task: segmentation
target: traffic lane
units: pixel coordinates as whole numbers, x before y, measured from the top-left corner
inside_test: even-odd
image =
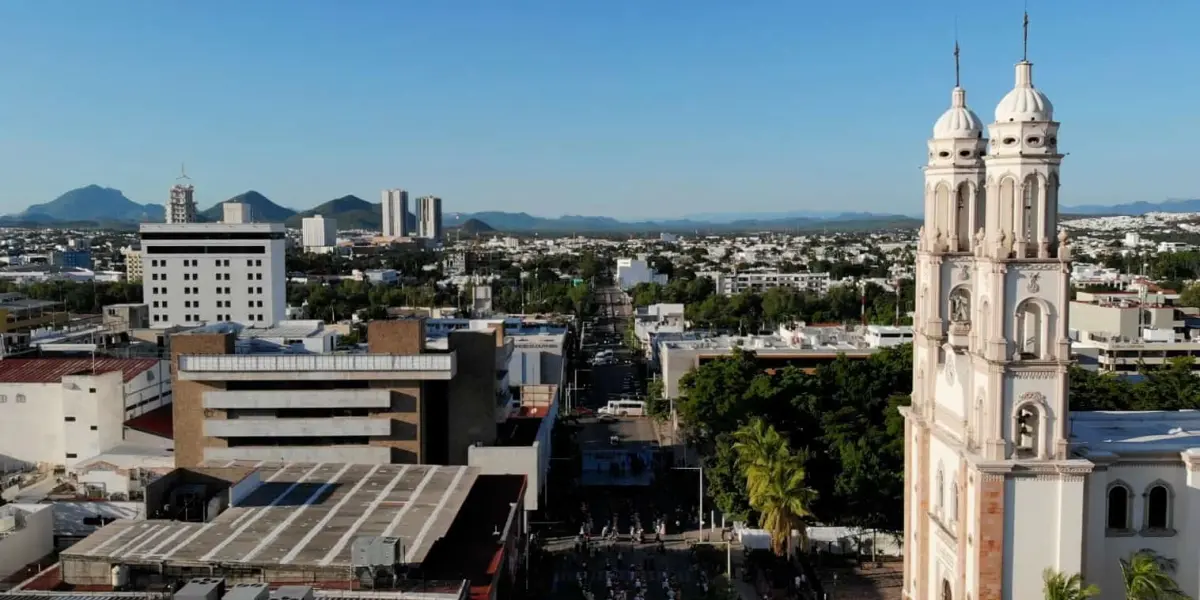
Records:
[[[626,364],[592,366],[590,377],[590,392],[588,407],[597,408],[605,405],[608,401],[624,394],[635,394],[637,389],[635,370],[632,365]]]

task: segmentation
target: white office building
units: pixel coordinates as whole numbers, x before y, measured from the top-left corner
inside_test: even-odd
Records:
[[[386,237],[409,237],[409,232],[407,226],[408,202],[408,192],[401,189],[388,189],[383,191],[381,200],[382,208],[382,235]]]
[[[417,236],[423,238],[438,241],[442,240],[442,199],[434,196],[425,196],[417,199]]]
[[[143,299],[150,307],[150,324],[153,329],[227,321],[256,326],[270,326],[285,318],[286,293],[285,258],[285,227],[280,223],[218,223],[164,224],[141,224],[141,244],[143,251]]]
[[[337,235],[337,226],[336,219],[327,219],[320,215],[316,215],[312,217],[307,217],[302,220],[302,245],[305,252],[324,252],[336,245]]]
[[[630,289],[641,283],[658,283],[664,285],[668,282],[668,277],[664,274],[658,274],[648,263],[644,255],[636,258],[618,258],[616,262],[616,279],[619,286],[623,289]]]

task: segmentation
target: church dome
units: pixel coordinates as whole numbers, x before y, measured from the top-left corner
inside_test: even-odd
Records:
[[[997,123],[1008,122],[1041,122],[1053,120],[1053,105],[1045,94],[1035,88],[1032,83],[1032,64],[1027,61],[1022,61],[1016,65],[1016,86],[998,103],[995,113],[995,119]]]
[[[952,105],[935,123],[933,130],[933,137],[937,139],[949,139],[978,138],[982,137],[984,127],[982,122],[978,116],[966,106],[965,91],[962,87],[955,87],[952,92]]]

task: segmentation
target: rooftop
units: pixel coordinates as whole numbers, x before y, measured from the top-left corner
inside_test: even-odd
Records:
[[[1175,411],[1100,411],[1072,412],[1070,416],[1070,428],[1071,442],[1078,447],[1085,456],[1100,452],[1121,455],[1144,453],[1181,452],[1193,448],[1200,448],[1200,411],[1190,410]]]
[[[178,564],[247,567],[305,567],[350,568],[351,541],[358,536],[397,536],[406,540],[406,563],[421,564],[435,541],[446,534],[478,476],[478,469],[462,466],[318,464],[290,463],[258,467],[262,483],[252,492],[208,523],[155,520],[114,522],[61,553],[64,560],[96,560],[119,564]],[[213,467],[238,468],[254,464],[234,461]]]
[[[147,233],[208,232],[216,233],[234,231],[250,231],[285,232],[285,227],[283,223],[252,222],[248,223],[230,223],[220,222],[218,223],[142,223],[139,227],[140,233]]]
[[[0,361],[0,383],[59,383],[64,376],[79,375],[96,375],[119,370],[123,372],[125,382],[129,382],[143,372],[157,366],[159,359],[132,359],[104,357],[95,359],[87,358],[8,358]]]

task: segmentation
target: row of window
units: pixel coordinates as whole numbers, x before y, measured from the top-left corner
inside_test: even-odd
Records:
[[[163,287],[164,288],[152,287],[152,295],[165,295],[169,294],[169,288]],[[200,295],[199,287],[184,287],[184,294],[189,294]],[[247,294],[263,294],[263,288],[261,287],[247,287]],[[231,294],[231,287],[218,287],[214,290],[216,294]],[[166,307],[165,301],[162,307]]]
[[[154,314],[151,321],[158,322],[171,322],[169,315],[163,314]],[[185,314],[184,322],[202,322],[200,315],[194,314]],[[232,321],[234,320],[230,314],[219,314],[214,316],[216,321]],[[261,322],[265,320],[263,314],[252,314],[247,316],[247,320]]]
[[[15,399],[15,403],[26,403],[26,396],[23,394],[16,394]],[[0,404],[7,403],[9,397],[5,394],[0,394]]]
[[[1173,512],[1174,492],[1166,482],[1156,481],[1148,486],[1143,494],[1145,508],[1143,512],[1142,527],[1143,533],[1158,534],[1173,534]],[[1119,535],[1133,534],[1133,509],[1135,498],[1132,487],[1120,480],[1109,484],[1107,495],[1107,514],[1106,525],[1110,534]]]
[[[166,259],[151,259],[151,267],[166,267],[168,262]],[[197,259],[183,259],[183,267],[198,267],[200,261]],[[219,267],[230,267],[230,259],[214,259],[214,266]],[[246,267],[262,266],[262,259],[246,259]]]
[[[184,273],[183,277],[185,281],[199,281],[200,277],[199,274],[191,273]],[[231,277],[230,273],[214,273],[215,280],[222,281],[220,280],[229,281]],[[247,280],[262,280],[262,273],[247,273]],[[165,280],[167,279],[165,272],[160,279]],[[151,279],[158,279],[157,274],[154,274]]]

